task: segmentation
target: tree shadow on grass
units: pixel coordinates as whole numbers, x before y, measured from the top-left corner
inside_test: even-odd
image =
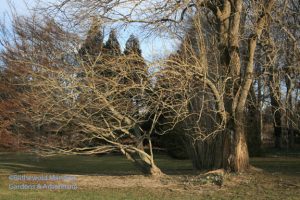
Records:
[[[94,175],[122,176],[131,175],[143,175],[133,164],[124,157],[120,155],[87,156],[71,155],[60,155],[49,157],[41,157],[33,154],[23,153],[0,153],[0,174],[31,173],[57,173],[61,174]],[[251,158],[250,162],[254,166],[262,169],[268,172],[300,177],[300,157],[280,156],[276,156],[269,155],[266,157]],[[163,172],[170,175],[193,175],[201,173],[193,169],[192,165],[190,160],[178,160],[170,158],[166,155],[157,155],[155,160]]]
[[[260,168],[268,172],[273,173],[281,174],[291,176],[295,176],[300,177],[300,157],[294,157],[278,156],[275,156],[271,157],[266,157],[252,158],[251,160],[251,164],[256,167]]]
[[[48,157],[41,157],[33,154],[23,153],[0,153],[0,173],[32,173],[54,173],[67,174],[90,175],[107,175],[112,176],[135,175],[143,175],[129,160],[120,155],[86,156],[72,155],[60,155]],[[192,174],[197,173],[192,167],[190,160],[176,160],[164,155],[159,155],[156,160],[163,172],[167,174]]]

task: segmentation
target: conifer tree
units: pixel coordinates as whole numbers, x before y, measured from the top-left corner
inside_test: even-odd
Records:
[[[105,47],[105,52],[109,55],[113,56],[117,56],[121,55],[120,45],[117,38],[116,33],[116,32],[113,28],[113,31],[112,29],[109,35],[109,37],[106,43],[105,44],[104,49]]]
[[[94,58],[100,54],[102,50],[103,46],[103,35],[101,30],[100,29],[100,23],[98,19],[97,18],[93,18],[92,24],[87,34],[87,36],[83,45],[79,51],[79,55],[84,59],[91,58],[89,59]]]
[[[144,58],[142,56],[142,52],[140,48],[140,44],[138,38],[136,38],[132,33],[126,43],[124,54],[126,56],[129,63],[129,66],[131,66],[131,70],[133,78],[131,79],[134,80],[136,82],[146,81],[147,78],[146,77],[147,72],[146,65]]]
[[[139,56],[141,56],[141,52],[140,45],[138,38],[136,38],[132,33],[126,43],[126,46],[124,52],[125,55],[135,54]]]

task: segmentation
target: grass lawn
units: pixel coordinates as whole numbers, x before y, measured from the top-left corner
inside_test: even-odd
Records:
[[[0,199],[6,200],[49,199],[104,199],[102,200],[128,199],[227,199],[300,199],[300,156],[287,156],[283,155],[258,158],[251,158],[251,164],[259,168],[263,169],[263,171],[252,171],[246,174],[225,174],[222,186],[215,185],[209,182],[205,184],[201,182],[197,171],[193,170],[190,160],[175,160],[163,155],[158,155],[156,160],[158,165],[168,176],[157,179],[143,176],[131,163],[121,156],[59,156],[43,158],[31,154],[19,153],[0,153]],[[47,182],[21,181],[9,180],[9,175],[22,174],[35,176],[48,175],[54,175],[61,176],[64,174],[73,175],[76,179],[68,182],[60,181]],[[15,190],[9,189],[9,184],[29,184],[43,183],[52,184],[76,184],[79,189],[73,190],[53,190],[45,189],[23,190]]]

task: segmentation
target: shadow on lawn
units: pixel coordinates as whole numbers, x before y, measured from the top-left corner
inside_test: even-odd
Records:
[[[122,156],[118,155],[90,156],[81,156],[75,155],[67,156],[63,155],[48,157],[40,157],[34,154],[20,153],[0,153],[0,173],[32,173],[36,172],[45,173],[62,173],[69,174],[92,175],[108,175],[112,176],[133,175],[140,175],[142,174],[132,163]],[[164,155],[160,155],[155,159],[159,166],[166,174],[191,174],[196,173],[193,169],[190,160],[176,160]]]
[[[125,157],[118,155],[90,156],[82,156],[74,155],[68,156],[62,155],[50,157],[40,157],[33,154],[23,153],[0,153],[0,174],[15,173],[32,173],[36,172],[43,173],[78,174],[81,175],[108,175],[112,176],[133,175],[141,175],[142,173],[134,166],[132,162],[128,161]],[[294,176],[300,176],[300,157],[296,156],[292,156],[275,154],[269,154],[264,157],[250,158],[250,163],[254,166],[262,169],[268,172]],[[156,164],[161,168],[164,173],[172,175],[176,174],[185,175],[197,174],[200,171],[193,170],[193,168],[190,160],[179,160],[173,159],[165,155],[156,155]]]
[[[293,176],[297,176],[300,177],[300,149],[290,150],[289,151],[285,150],[266,149],[264,153],[264,157],[260,157],[252,158],[250,159],[250,163],[254,166],[262,169],[268,172],[272,173],[276,173]]]

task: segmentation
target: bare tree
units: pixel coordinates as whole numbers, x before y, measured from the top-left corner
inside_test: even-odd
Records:
[[[257,43],[267,23],[267,19],[271,14],[275,1],[259,2],[244,2],[240,0],[226,1],[154,1],[113,1],[104,4],[104,1],[93,1],[85,2],[74,0],[66,0],[57,5],[57,8],[67,14],[85,17],[91,14],[98,14],[102,17],[112,21],[133,22],[139,22],[152,30],[156,29],[171,31],[180,29],[180,24],[188,20],[188,16],[192,16],[199,19],[197,23],[199,27],[196,33],[200,56],[194,60],[202,70],[199,82],[205,77],[203,82],[208,86],[216,98],[220,100],[225,108],[219,107],[219,111],[225,124],[225,130],[221,136],[208,146],[217,146],[221,148],[224,155],[218,155],[214,154],[214,164],[210,164],[211,168],[218,168],[220,167],[229,168],[234,171],[242,171],[248,168],[249,164],[247,147],[245,135],[245,111],[246,101],[253,81],[254,57]],[[208,61],[207,46],[202,32],[205,24],[200,22],[202,16],[207,16],[206,21],[212,27],[216,34],[215,43],[218,47],[219,56],[218,58],[219,76],[223,83],[224,93],[219,92],[217,84],[211,80],[207,69],[209,68]],[[241,49],[240,42],[245,36],[247,39],[247,54],[246,58],[241,58],[239,51]],[[246,17],[245,24],[241,24],[242,13],[246,13]],[[245,35],[241,35],[241,30],[246,25]],[[69,9],[70,7],[75,8],[75,12]],[[244,66],[241,65],[241,60],[243,60]]]
[[[88,154],[95,154],[114,151],[118,151],[123,153],[146,173],[153,175],[161,175],[161,171],[154,162],[152,147],[151,136],[154,126],[160,114],[159,108],[161,104],[152,98],[149,98],[149,94],[152,90],[152,86],[147,79],[147,70],[145,65],[137,67],[136,63],[143,63],[141,56],[132,52],[126,55],[114,54],[115,47],[112,36],[104,49],[93,46],[102,44],[85,44],[86,49],[81,49],[79,56],[74,49],[74,44],[80,42],[79,38],[65,31],[53,21],[30,21],[29,17],[24,24],[13,30],[15,39],[11,42],[7,41],[2,57],[7,63],[7,68],[16,65],[28,68],[27,74],[17,73],[18,77],[25,77],[21,83],[31,89],[26,93],[32,102],[32,106],[28,108],[27,112],[34,124],[39,127],[38,133],[31,143],[42,152],[50,154],[59,153]],[[142,125],[149,115],[154,116],[150,130],[143,129]],[[19,17],[15,23],[21,23],[23,19]]]
[[[283,148],[284,143],[292,145],[293,137],[293,130],[299,129],[295,122],[296,118],[295,105],[297,104],[298,98],[295,92],[296,91],[297,79],[299,79],[299,71],[296,66],[299,59],[299,33],[293,24],[297,24],[296,20],[299,20],[299,15],[294,13],[298,8],[294,1],[282,1],[276,5],[283,8],[285,12],[276,12],[270,20],[267,28],[264,32],[261,39],[260,46],[262,54],[257,55],[257,63],[262,64],[261,68],[264,72],[263,75],[267,81],[267,84],[269,88],[269,96],[273,114],[273,123],[275,142],[275,148]]]
[[[209,169],[224,168],[237,172],[247,170],[249,166],[248,148],[246,143],[247,101],[252,89],[255,72],[257,45],[265,37],[269,48],[272,43],[271,25],[281,23],[283,18],[278,18],[274,8],[281,6],[281,1],[204,0],[190,1],[149,0],[97,1],[64,0],[53,5],[49,10],[57,12],[76,22],[94,17],[94,22],[83,47],[79,52],[79,57],[72,51],[65,51],[73,48],[70,40],[58,40],[61,48],[45,53],[46,59],[33,56],[24,57],[31,59],[28,66],[39,69],[31,71],[31,84],[36,102],[33,110],[36,121],[54,128],[59,135],[72,129],[74,134],[62,134],[69,138],[67,143],[49,147],[58,148],[63,152],[78,152],[88,154],[102,151],[119,150],[149,173],[161,174],[154,162],[152,148],[151,136],[157,124],[161,126],[159,135],[180,126],[187,137],[188,149],[196,167]],[[156,73],[148,74],[143,65],[139,51],[133,51],[130,47],[133,40],[128,42],[123,56],[120,52],[115,33],[111,31],[110,38],[104,48],[102,44],[103,39],[97,19],[101,19],[102,23],[114,23],[124,25],[131,23],[142,25],[149,34],[164,33],[181,38],[182,42],[178,52],[165,60],[151,65],[160,66]],[[270,54],[267,49],[263,50],[266,54],[265,65],[271,65],[276,55],[276,47]],[[142,128],[142,123],[150,120],[151,124],[149,131]],[[29,48],[45,52],[42,46],[37,46],[33,43]],[[286,29],[286,34],[291,38],[295,34]],[[144,145],[149,145],[149,151],[145,150]],[[75,39],[75,44],[80,40]],[[105,47],[110,49],[106,52]]]

